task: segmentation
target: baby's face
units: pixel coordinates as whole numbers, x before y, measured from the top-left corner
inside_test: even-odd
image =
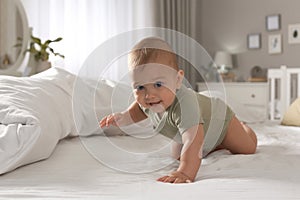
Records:
[[[177,71],[170,67],[162,64],[152,63],[147,64],[135,67],[132,71],[132,76],[134,92],[136,101],[141,105],[146,108],[148,108],[157,113],[161,113],[165,111],[173,102],[175,98],[176,93],[176,89],[180,88],[182,77],[181,70]]]

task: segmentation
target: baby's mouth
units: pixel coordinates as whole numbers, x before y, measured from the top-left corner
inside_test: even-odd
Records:
[[[152,106],[160,104],[162,101],[158,101],[157,102],[153,102],[147,103],[151,106]]]

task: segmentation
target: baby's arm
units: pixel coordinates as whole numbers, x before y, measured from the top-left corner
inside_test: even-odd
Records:
[[[171,150],[172,158],[180,160],[180,156],[183,145],[184,144],[177,143],[179,142],[172,141]]]
[[[101,128],[107,126],[107,127],[111,125],[118,126],[126,126],[143,120],[147,118],[147,117],[144,113],[139,106],[137,102],[134,102],[126,111],[119,113],[114,113],[104,117],[104,118],[101,119],[99,123]]]
[[[164,182],[175,183],[185,183],[194,181],[195,178],[199,169],[201,163],[202,153],[202,148],[204,136],[204,133],[202,124],[199,124],[199,125],[189,128],[182,136],[183,143],[183,147],[181,152],[180,163],[178,168],[177,171],[171,173],[170,175],[159,178],[158,181]]]

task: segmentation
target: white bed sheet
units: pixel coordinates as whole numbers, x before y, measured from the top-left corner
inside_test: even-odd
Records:
[[[7,199],[25,198],[29,199],[36,198],[59,199],[73,198],[78,199],[194,199],[261,199],[265,200],[270,199],[274,200],[279,199],[300,199],[300,176],[299,172],[300,164],[300,128],[281,126],[270,122],[262,124],[251,124],[258,134],[258,149],[255,155],[232,155],[224,150],[214,152],[204,160],[195,182],[190,184],[167,184],[156,182],[155,179],[177,168],[176,162],[163,169],[151,173],[133,174],[116,171],[102,164],[95,159],[86,151],[78,137],[62,140],[57,147],[53,154],[49,159],[22,167],[12,172],[0,176],[0,198]],[[112,141],[127,144],[129,136],[117,136],[108,138]],[[165,142],[159,136],[157,146]],[[128,165],[134,166],[139,164],[128,161]]]

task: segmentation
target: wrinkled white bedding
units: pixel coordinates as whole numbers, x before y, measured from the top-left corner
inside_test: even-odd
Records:
[[[99,119],[116,109],[123,110],[129,105],[122,105],[123,101],[119,101],[120,97],[130,96],[131,90],[128,86],[121,84],[117,84],[107,80],[100,80],[98,81],[76,76],[60,68],[51,68],[43,72],[30,77],[22,77],[0,76],[0,174],[8,172],[26,164],[38,161],[49,157],[55,148],[59,140],[69,136],[78,136],[78,134],[87,136],[92,135],[123,135],[123,131],[115,127],[100,129],[98,123]],[[117,103],[111,109],[111,96],[121,103]],[[135,130],[131,129],[130,133],[134,134]]]
[[[75,134],[71,103],[72,89],[74,80],[74,76],[67,72],[58,68],[54,68],[44,73],[39,74],[33,77],[21,78],[6,76],[0,76],[0,174],[7,172],[25,164],[48,158],[53,151],[59,140],[69,135]]]
[[[149,173],[134,174],[117,171],[96,160],[86,151],[78,137],[62,140],[58,145],[53,154],[49,159],[26,166],[12,172],[0,176],[0,197],[7,199],[29,198],[65,199],[69,198],[82,199],[125,199],[135,200],[146,199],[172,199],[176,200],[189,199],[207,199],[248,200],[256,199],[263,200],[295,200],[300,198],[300,176],[299,172],[300,160],[300,128],[283,126],[271,123],[263,124],[250,124],[258,134],[258,149],[255,155],[232,155],[224,150],[215,152],[204,159],[196,180],[193,184],[176,185],[159,183],[154,180],[158,177],[164,175],[175,169],[179,165],[175,162],[162,169]],[[158,136],[156,143],[147,145],[137,143],[133,145],[129,136],[117,136],[108,138],[113,142],[129,148],[146,149],[152,146],[159,146],[165,142]],[[136,170],[142,162],[147,162],[147,158],[134,163],[128,160],[127,165]],[[96,136],[99,146],[104,144],[104,136]],[[106,151],[107,156],[113,156],[112,152]]]

